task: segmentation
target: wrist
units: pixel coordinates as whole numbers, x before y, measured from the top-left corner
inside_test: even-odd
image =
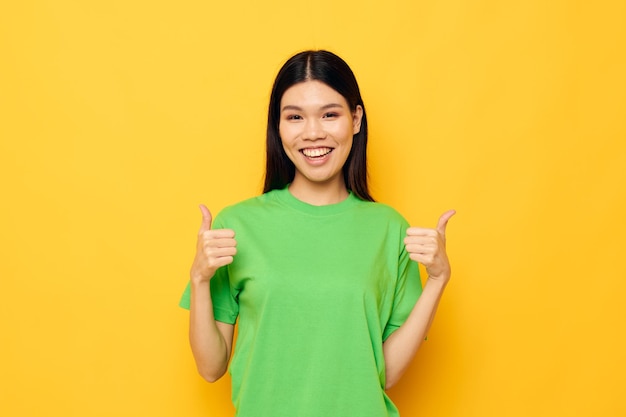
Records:
[[[216,272],[210,269],[198,264],[195,261],[190,270],[190,279],[192,284],[197,283],[197,284],[205,282],[208,283]]]
[[[192,286],[198,286],[209,285],[211,277],[207,277],[204,275],[198,273],[194,273],[193,270],[190,274],[190,281]]]
[[[434,285],[439,286],[443,288],[446,286],[450,279],[450,274],[448,273],[449,274],[436,275],[438,276],[433,275],[429,275],[427,281],[428,282],[433,284]]]

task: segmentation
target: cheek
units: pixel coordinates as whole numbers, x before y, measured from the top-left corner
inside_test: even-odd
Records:
[[[285,148],[287,147],[287,143],[285,139],[286,138],[288,137],[287,134],[284,129],[279,128],[279,132],[278,130],[280,140],[282,145],[284,149]]]
[[[354,133],[354,127],[351,120],[346,120],[341,123],[332,126],[332,134],[337,138],[345,141],[348,140],[352,140]]]
[[[346,154],[346,158],[347,160],[347,156],[352,152],[353,146],[354,145],[352,140],[350,140],[346,142],[346,147],[347,151]]]
[[[289,159],[293,162],[292,149],[290,145],[289,138],[290,136],[288,130],[283,128],[280,125],[278,131],[280,139],[280,143],[285,153]]]
[[[282,123],[280,123],[278,127],[278,131],[280,138],[284,145],[286,137],[287,138],[289,138],[289,131],[288,126]]]
[[[293,124],[286,123],[279,125],[278,131],[281,141],[284,146],[290,146],[295,140],[298,135],[299,135],[298,126]]]

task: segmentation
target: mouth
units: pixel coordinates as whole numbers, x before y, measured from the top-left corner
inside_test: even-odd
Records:
[[[306,157],[310,159],[320,159],[331,153],[333,150],[333,148],[325,147],[320,147],[318,148],[309,148],[301,149],[300,152]]]

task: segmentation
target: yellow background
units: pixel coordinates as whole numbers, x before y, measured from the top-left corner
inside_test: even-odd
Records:
[[[3,1],[0,7],[0,250],[0,416],[231,416],[229,379],[209,386],[196,374],[187,342],[187,314],[176,305],[186,281],[200,219],[199,202],[214,210],[261,192],[266,109],[272,78],[287,56],[306,48],[329,48],[345,58],[358,76],[371,122],[371,185],[377,199],[395,206],[416,226],[434,226],[440,213],[451,207],[459,212],[449,223],[449,250],[455,272],[428,340],[403,380],[390,394],[405,416],[626,416],[625,258],[626,212],[626,4],[622,1],[364,1],[324,2],[99,1]]]

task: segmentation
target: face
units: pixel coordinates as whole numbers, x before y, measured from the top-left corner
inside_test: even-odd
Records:
[[[306,81],[294,85],[285,91],[281,99],[279,131],[283,147],[287,155],[294,164],[296,171],[292,187],[316,185],[341,186],[345,187],[342,170],[352,147],[353,135],[359,132],[363,110],[359,105],[355,111],[351,111],[345,98],[331,87],[319,81]]]

